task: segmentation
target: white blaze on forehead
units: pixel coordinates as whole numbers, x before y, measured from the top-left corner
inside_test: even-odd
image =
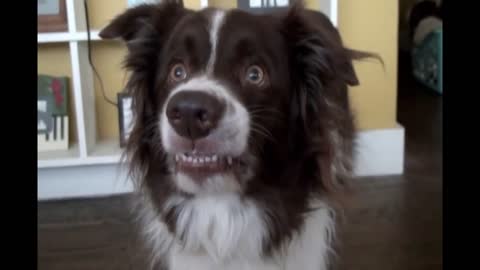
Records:
[[[225,17],[225,11],[221,10],[216,10],[212,13],[212,17],[210,19],[210,27],[209,32],[211,48],[211,51],[208,63],[207,62],[206,73],[208,74],[212,74],[214,66],[216,60],[218,40],[219,40],[219,33]]]

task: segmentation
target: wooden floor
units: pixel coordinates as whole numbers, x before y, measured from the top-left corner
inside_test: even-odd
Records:
[[[400,72],[399,81],[398,121],[406,127],[406,154],[404,175],[362,178],[355,180],[355,193],[351,206],[345,213],[345,224],[338,234],[341,240],[334,269],[346,270],[442,270],[442,101],[441,97],[428,93],[408,76]],[[134,230],[128,214],[129,196],[117,196],[109,198],[38,203],[38,269],[45,270],[136,269],[140,270],[145,269],[143,254],[136,244]]]

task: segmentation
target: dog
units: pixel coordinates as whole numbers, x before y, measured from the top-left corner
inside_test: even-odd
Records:
[[[125,152],[140,204],[136,208],[146,245],[151,249],[151,268],[174,270],[295,270],[324,270],[329,267],[335,226],[335,206],[351,176],[354,158],[355,126],[348,99],[348,87],[359,84],[352,62],[373,55],[344,47],[338,31],[323,13],[306,9],[302,4],[295,4],[286,10],[264,14],[251,14],[238,9],[226,10],[207,8],[198,11],[187,9],[180,3],[165,1],[159,4],[144,4],[127,10],[113,19],[99,34],[103,39],[119,39],[125,42],[128,50],[124,67],[131,73],[126,88],[133,99],[134,125],[128,139]]]

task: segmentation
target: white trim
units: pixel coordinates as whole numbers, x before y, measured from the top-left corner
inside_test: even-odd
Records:
[[[48,43],[76,41],[87,41],[88,39],[87,32],[77,32],[73,33],[65,32],[59,32],[55,33],[41,33],[37,34],[37,43]],[[90,31],[90,36],[91,40],[96,41],[101,39],[98,34],[99,34],[99,30],[93,30],[95,31]]]
[[[127,8],[132,8],[142,4],[157,4],[162,2],[162,0],[128,0],[127,3]]]
[[[69,1],[73,1],[74,5],[74,21],[73,19],[74,26],[74,30],[70,32],[75,32],[82,31],[86,30],[86,14],[85,10],[84,1],[74,0],[66,0]]]
[[[335,27],[338,27],[338,0],[318,0],[318,6],[319,10],[327,15],[332,23]]]
[[[41,33],[37,34],[37,43],[42,43],[61,42],[67,42],[71,40],[71,34],[67,32],[60,32],[56,33]]]
[[[69,32],[72,32],[70,33],[77,31],[76,22],[76,18],[77,16],[75,8],[75,0],[66,0],[67,21],[68,25]]]
[[[112,164],[116,164],[120,163],[121,157],[120,155],[111,155],[109,156],[102,156],[94,157],[90,156],[85,158],[69,158],[55,159],[37,160],[37,168],[39,169],[61,167],[69,167],[78,166],[93,165]]]
[[[332,22],[335,27],[338,27],[338,0],[331,0],[330,3],[330,18]]]
[[[72,77],[73,93],[76,118],[77,130],[77,134],[79,149],[80,157],[87,157],[87,152],[86,131],[84,115],[84,108],[83,91],[82,93],[83,85],[82,74],[80,69],[79,48],[79,44],[76,42],[70,42],[70,52],[72,73]]]
[[[37,200],[62,199],[84,197],[88,197],[107,196],[117,194],[129,193],[133,191],[133,185],[127,178],[125,170],[116,165],[83,166],[38,170],[38,183]]]
[[[405,131],[402,126],[398,125],[397,128],[365,131],[359,133],[358,140],[357,159],[355,163],[354,174],[356,176],[370,176],[396,174],[402,174],[404,170],[404,151]]]
[[[81,157],[85,157],[91,153],[97,142],[96,112],[94,81],[93,72],[88,60],[88,43],[77,43],[78,45],[77,54],[78,60],[77,64],[80,71],[80,78],[81,88],[75,89],[77,91],[81,91],[82,101],[82,108],[81,112],[83,113],[84,129],[85,134],[86,156],[82,156],[82,148],[80,148]]]
[[[105,140],[97,141],[94,146],[89,147],[88,156],[84,157],[80,157],[79,152],[79,147],[77,143],[71,144],[68,149],[64,150],[38,152],[37,157],[37,168],[48,168],[59,167],[80,166],[90,165],[113,164],[120,163],[123,149],[120,147],[118,139],[112,139],[110,140]]]
[[[38,169],[38,200],[57,199],[79,197],[103,196],[126,193],[133,191],[132,184],[126,180],[126,174],[117,163],[113,164],[104,164],[100,165],[97,163],[108,163],[118,161],[116,156],[109,157],[91,157],[84,159],[81,165],[91,164],[93,166],[79,166]],[[360,132],[358,138],[358,158],[354,176],[390,175],[403,173],[404,159],[404,136],[405,132],[403,127],[399,126],[397,128],[366,131]]]

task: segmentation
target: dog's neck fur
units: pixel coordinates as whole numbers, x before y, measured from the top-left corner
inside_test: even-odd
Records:
[[[270,256],[262,256],[263,245],[269,233],[269,226],[264,217],[269,213],[264,213],[253,203],[247,200],[241,200],[237,194],[224,195],[189,199],[178,197],[170,198],[166,208],[182,205],[178,214],[176,225],[179,233],[173,234],[159,218],[156,210],[146,197],[139,208],[144,237],[151,249],[153,257],[152,263],[163,263],[170,270],[188,270],[192,269],[205,270],[292,270],[296,269],[313,270],[327,270],[330,246],[333,235],[334,221],[331,210],[325,203],[318,201],[311,201],[310,205],[314,210],[305,215],[303,227]]]

